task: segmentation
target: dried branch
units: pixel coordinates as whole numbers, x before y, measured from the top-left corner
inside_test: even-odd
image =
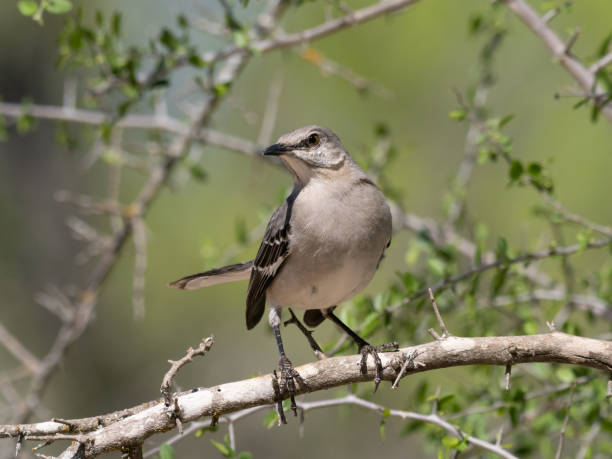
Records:
[[[0,323],[0,343],[21,363],[32,372],[36,372],[41,366],[41,362],[16,338]]]
[[[571,364],[601,369],[607,372],[612,371],[612,343],[555,332],[541,335],[472,338],[453,337],[421,345],[403,348],[398,352],[384,353],[380,355],[384,367],[383,380],[393,381],[403,365],[402,357],[418,354],[420,365],[406,370],[406,374],[410,374],[442,368],[466,365],[501,365],[537,362],[551,362]],[[25,440],[73,440],[84,446],[84,457],[92,457],[128,445],[139,444],[151,435],[173,429],[176,421],[167,416],[167,408],[163,400],[157,400],[122,412],[122,417],[115,413],[85,420],[69,420],[61,423],[52,421],[26,425],[0,425],[0,438],[16,437],[23,432]],[[220,416],[240,410],[263,405],[270,406],[276,401],[271,375],[262,376],[182,393],[176,396],[183,422],[193,421],[203,416]],[[296,368],[305,383],[298,388],[299,395],[357,382],[373,380],[375,376],[375,368],[371,363],[365,376],[359,369],[360,355],[351,355],[313,362]],[[90,419],[115,420],[103,426]],[[74,433],[70,433],[70,424],[79,427]]]
[[[564,444],[565,434],[569,420],[571,407],[573,402],[574,396],[575,394],[576,384],[574,383],[570,392],[569,400],[567,406],[566,413],[560,433],[558,445],[555,457],[555,459],[561,459]]]
[[[187,351],[186,355],[180,359],[176,361],[169,360],[171,367],[165,375],[162,381],[161,388],[160,390],[163,396],[166,406],[171,406],[174,398],[172,395],[172,391],[173,379],[181,368],[192,361],[194,356],[204,356],[211,348],[214,343],[214,339],[211,335],[210,337],[203,339],[198,348],[194,349],[191,346]]]
[[[93,270],[86,287],[80,292],[73,319],[63,324],[49,352],[42,361],[37,372],[32,378],[26,406],[17,416],[17,422],[24,422],[40,401],[40,397],[51,375],[58,366],[70,345],[79,338],[90,322],[100,288],[118,259],[119,255],[133,230],[133,219],[142,220],[176,166],[198,138],[203,127],[207,125],[222,97],[219,92],[212,92],[197,112],[188,125],[173,142],[161,165],[152,171],[136,200],[131,204],[123,217],[123,225],[113,236],[110,247],[102,256]],[[216,78],[217,84],[229,84],[237,78],[251,55],[243,54],[227,60],[224,66],[219,72]],[[286,8],[287,4],[286,0],[275,0],[265,12],[260,15],[257,21],[260,36],[268,32],[270,28]]]
[[[565,256],[574,254],[580,252],[585,249],[592,249],[604,247],[612,244],[612,238],[604,238],[590,242],[585,245],[578,244],[562,247],[557,247],[541,251],[526,253],[513,258],[508,258],[498,259],[490,263],[486,263],[456,275],[445,278],[430,287],[421,290],[391,306],[387,307],[387,312],[393,312],[402,306],[411,302],[428,294],[430,288],[434,292],[469,278],[475,275],[500,266],[508,266],[514,264],[527,262],[544,259],[556,256]]]
[[[605,94],[606,92],[602,86],[596,80],[595,73],[585,67],[578,58],[569,53],[569,49],[577,37],[575,33],[566,44],[549,26],[546,20],[538,15],[524,0],[502,0],[514,14],[516,14],[548,48],[564,69],[568,72],[587,94],[592,95],[598,98],[600,94]],[[605,117],[612,123],[612,104],[606,104],[600,108]]]
[[[257,52],[268,52],[277,49],[307,43],[339,31],[373,19],[385,14],[387,14],[401,10],[418,2],[418,0],[387,0],[350,12],[342,17],[330,20],[318,26],[292,34],[286,35],[282,35],[262,41],[253,44],[252,48]]]

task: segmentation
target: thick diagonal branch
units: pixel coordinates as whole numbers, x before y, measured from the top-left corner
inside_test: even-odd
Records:
[[[393,381],[402,366],[405,356],[412,355],[419,364],[407,370],[407,374],[449,367],[469,365],[502,365],[541,362],[572,364],[600,369],[610,373],[612,369],[612,342],[586,338],[556,332],[540,335],[473,338],[453,337],[421,345],[404,348],[397,352],[380,354],[384,369],[383,380]],[[125,445],[138,444],[152,435],[173,429],[176,423],[167,416],[164,401],[158,400],[134,410],[134,414],[119,419],[109,425],[87,432],[71,434],[65,423],[46,422],[37,424],[0,426],[0,437],[16,437],[25,432],[25,439],[36,440],[74,440],[86,446],[85,457],[93,457],[105,452],[119,449]],[[276,399],[270,374],[179,394],[177,402],[184,422],[193,421],[203,416],[218,416],[251,407],[273,404]],[[372,380],[375,376],[375,367],[370,361],[366,375],[359,370],[360,355],[352,355],[332,358],[307,364],[296,368],[305,382],[304,386],[298,387],[297,393],[313,392],[357,382]],[[79,420],[65,422],[78,424]]]

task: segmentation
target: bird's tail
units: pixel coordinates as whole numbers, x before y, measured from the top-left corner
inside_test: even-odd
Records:
[[[169,286],[186,290],[193,290],[218,284],[249,279],[253,264],[253,260],[247,262],[230,265],[187,276],[170,283]]]

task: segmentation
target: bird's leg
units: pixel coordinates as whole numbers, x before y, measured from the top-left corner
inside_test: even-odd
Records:
[[[362,374],[367,374],[367,356],[371,355],[374,359],[376,371],[375,378],[375,386],[374,391],[375,393],[382,379],[383,367],[378,352],[398,350],[399,346],[397,342],[388,343],[377,346],[372,346],[353,331],[336,316],[333,313],[331,309],[328,309],[323,311],[323,315],[337,325],[353,339],[358,346],[358,350],[361,355],[361,362],[360,369]]]
[[[308,341],[311,348],[315,354],[318,359],[325,359],[325,354],[321,348],[312,336],[312,330],[308,330],[304,324],[298,319],[290,307],[288,309],[291,315],[291,319],[284,322],[284,327],[291,323],[295,324],[298,328],[304,335]]]
[[[296,417],[297,415],[297,406],[295,400],[296,387],[295,384],[296,380],[300,384],[304,383],[298,372],[294,369],[292,364],[285,354],[280,332],[281,316],[280,307],[272,306],[270,309],[269,322],[273,329],[280,355],[279,367],[280,373],[279,387],[281,398],[278,402],[278,406],[279,412],[282,412],[282,397],[283,393],[288,393],[291,400],[291,409]]]

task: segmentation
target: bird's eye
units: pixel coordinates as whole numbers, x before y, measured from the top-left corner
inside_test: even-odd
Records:
[[[308,136],[307,141],[309,146],[312,147],[313,147],[319,144],[320,139],[318,134],[312,134]]]

